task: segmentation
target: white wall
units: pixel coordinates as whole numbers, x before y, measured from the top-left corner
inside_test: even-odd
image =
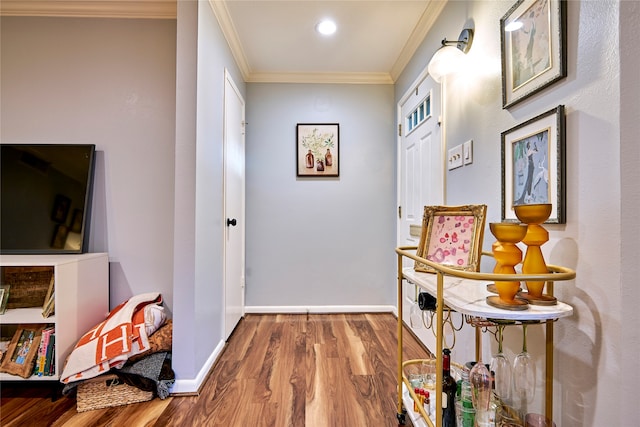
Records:
[[[325,310],[332,306],[354,306],[353,309],[389,307],[395,305],[395,259],[392,252],[395,242],[395,152],[393,86],[387,85],[267,84],[247,84],[247,128],[246,151],[247,160],[246,299],[247,310]],[[296,178],[296,123],[340,123],[340,176],[336,178]]]
[[[187,392],[197,390],[224,344],[223,331],[224,301],[222,252],[224,239],[223,219],[222,150],[223,126],[224,72],[227,68],[243,93],[244,85],[208,2],[182,1],[178,4],[177,86],[175,150],[176,172],[175,176],[176,196],[175,206],[174,289],[174,331],[173,364],[177,380],[173,392]]]
[[[110,253],[110,302],[111,308],[138,293],[160,291],[171,309],[173,292],[173,243],[175,88],[175,21],[161,20],[154,21],[110,19],[40,18],[1,17],[1,101],[2,121],[1,142],[48,143],[96,143],[97,153],[89,251]]]
[[[637,407],[617,411],[621,388],[632,391],[637,382],[637,373],[632,378],[626,375],[631,359],[637,355],[638,335],[628,330],[637,324],[637,245],[631,244],[636,227],[630,237],[621,227],[621,196],[628,195],[632,200],[622,202],[625,209],[638,210],[637,178],[638,150],[631,140],[637,133],[637,58],[620,60],[618,34],[621,20],[628,39],[638,40],[638,15],[636,2],[600,1],[568,2],[568,75],[566,79],[508,110],[501,109],[499,20],[513,4],[509,1],[476,1],[472,2],[450,2],[396,86],[396,101],[432,55],[442,37],[454,38],[466,23],[475,29],[475,40],[467,59],[472,63],[467,70],[446,82],[447,101],[445,113],[449,147],[474,139],[474,164],[447,173],[447,203],[452,204],[483,202],[489,205],[488,221],[500,221],[501,171],[500,133],[560,104],[565,104],[567,122],[566,165],[567,225],[549,225],[550,241],[542,247],[547,262],[567,266],[577,271],[577,280],[555,284],[556,296],[574,307],[574,316],[556,323],[554,394],[555,422],[560,426],[632,425],[637,416]],[[539,378],[542,374],[544,337],[542,326],[529,328],[529,350],[536,355]],[[511,357],[520,351],[522,336],[520,328],[507,328],[505,340]],[[623,177],[631,183],[620,185],[621,155],[624,160]],[[485,246],[489,248],[494,238],[486,231]],[[623,225],[631,226],[631,218],[623,214]],[[488,360],[491,351],[485,347],[484,358]],[[495,352],[495,340],[486,338]],[[621,135],[626,135],[626,144],[621,146]],[[621,251],[620,241],[630,253]]]

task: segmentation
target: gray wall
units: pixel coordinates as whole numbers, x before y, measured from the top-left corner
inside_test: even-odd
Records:
[[[112,307],[139,293],[160,291],[174,319],[174,368],[178,380],[174,391],[195,391],[223,345],[222,230],[222,140],[224,69],[228,69],[241,91],[245,90],[243,81],[207,2],[179,1],[178,20],[99,19],[1,17],[1,76],[2,142],[34,142],[95,143],[98,151],[90,246],[90,252],[108,252],[110,260],[110,298]]]
[[[246,300],[247,310],[325,310],[331,306],[352,306],[369,307],[394,305],[395,261],[392,250],[395,244],[395,152],[393,87],[387,85],[263,84],[247,84],[247,129],[246,152],[247,159]],[[336,178],[296,178],[296,123],[340,123],[340,176]]]
[[[488,204],[488,221],[500,221],[501,185],[501,132],[561,104],[565,104],[567,124],[566,163],[567,224],[547,226],[551,240],[542,247],[547,263],[569,266],[577,271],[577,280],[555,284],[556,296],[574,307],[574,315],[556,323],[554,392],[555,422],[562,426],[631,425],[638,415],[632,402],[619,411],[610,409],[618,406],[621,388],[631,390],[637,382],[637,373],[627,376],[629,358],[638,354],[638,334],[630,331],[637,323],[637,245],[633,245],[638,228],[621,208],[634,212],[638,207],[638,151],[632,135],[638,135],[638,58],[627,49],[639,43],[637,2],[600,1],[568,1],[568,75],[566,79],[508,110],[501,109],[499,20],[514,2],[475,1],[471,2],[449,2],[396,86],[396,101],[404,93],[436,49],[441,37],[454,38],[466,23],[475,29],[475,41],[468,55],[469,67],[447,81],[445,114],[449,148],[470,139],[474,139],[474,164],[447,173],[446,197],[449,204],[480,202]],[[541,401],[544,339],[543,327],[529,327],[529,350],[534,354],[540,379],[536,407]],[[508,328],[505,337],[507,355],[512,357],[522,349],[521,328]],[[495,341],[489,336],[485,338],[484,357],[487,361],[496,350]],[[489,248],[494,239],[486,231],[484,247]]]
[[[637,47],[640,42],[640,1],[626,1],[620,3],[620,80],[619,84],[620,96],[620,147],[621,231],[620,235],[621,311],[620,366],[625,367],[635,365],[640,349],[640,334],[637,327],[640,322],[640,312],[637,308],[637,304],[640,299],[640,287],[636,284],[640,273],[640,249],[638,243],[640,239],[640,228],[637,223],[636,216],[640,202],[640,145],[637,140],[640,133],[640,82],[638,75],[640,64],[640,58],[637,54]],[[620,403],[622,421],[636,419],[638,412],[634,391],[640,382],[640,370],[631,370],[625,369],[622,387],[618,392],[622,397]]]
[[[173,292],[173,245],[175,89],[175,66],[176,22],[167,20],[44,18],[1,17],[1,100],[2,122],[0,138],[2,142],[47,143],[96,143],[97,154],[89,252],[109,252],[110,264],[110,298],[112,307],[139,293],[160,291],[171,309]]]

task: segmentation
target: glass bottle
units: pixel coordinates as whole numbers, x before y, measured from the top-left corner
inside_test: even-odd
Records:
[[[431,411],[430,394],[428,390],[423,390],[424,402],[424,409],[426,413],[430,418],[431,415]]]
[[[316,163],[316,170],[319,171],[323,171],[325,170],[324,165],[324,161],[322,159],[318,159]]]
[[[329,148],[328,147],[325,156],[325,165],[328,166],[332,166],[332,153],[331,153]]]
[[[469,372],[473,365],[473,361],[465,365],[461,375],[460,388],[460,403],[459,407],[461,412],[458,417],[461,422],[462,427],[475,427],[475,411],[473,406],[472,389],[469,379]]]
[[[415,413],[418,413],[419,412],[418,405],[420,405],[422,400],[421,397],[420,388],[417,387],[413,389],[416,396],[416,398],[413,402],[413,409]]]
[[[310,149],[308,152],[305,157],[305,162],[306,168],[313,168],[314,166],[314,157]]]
[[[443,427],[457,427],[457,423],[455,409],[455,398],[457,387],[456,381],[453,378],[450,373],[450,350],[446,348],[443,351],[443,364],[442,403],[443,411],[442,415]]]

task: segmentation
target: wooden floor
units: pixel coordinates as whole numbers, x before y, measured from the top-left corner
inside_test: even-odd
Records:
[[[198,396],[178,396],[160,400],[80,413],[76,411],[76,399],[63,397],[52,402],[49,388],[39,383],[5,383],[1,384],[0,425],[4,427],[23,426],[127,426],[212,426],[243,427],[247,426],[366,427],[397,426],[396,411],[396,373],[397,325],[395,317],[389,314],[264,315],[248,315],[240,322]],[[404,333],[404,358],[426,357],[426,350],[408,333]]]

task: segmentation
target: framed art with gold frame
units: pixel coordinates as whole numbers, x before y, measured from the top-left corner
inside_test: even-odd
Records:
[[[461,206],[425,206],[424,210],[421,236],[416,255],[432,262],[444,265],[451,268],[468,271],[479,271],[483,237],[486,218],[487,205],[463,205]],[[432,268],[423,263],[416,261],[414,267],[415,271],[426,272],[435,272]]]

